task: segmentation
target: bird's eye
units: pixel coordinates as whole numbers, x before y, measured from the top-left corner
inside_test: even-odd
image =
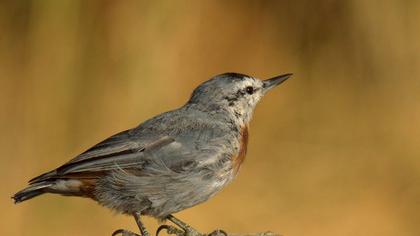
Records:
[[[252,86],[248,86],[247,88],[246,86],[246,92],[251,95],[252,94],[254,93],[254,88]]]

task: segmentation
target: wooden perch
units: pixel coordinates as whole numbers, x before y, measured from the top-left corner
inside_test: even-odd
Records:
[[[236,233],[227,233],[223,231],[217,230],[207,235],[210,236],[281,236],[281,235],[269,231],[258,233],[242,233],[244,234]]]
[[[257,233],[247,233],[243,234],[233,233],[228,233],[228,236],[282,236],[279,234],[268,231],[265,232]],[[218,234],[217,236],[222,236],[222,234]]]
[[[167,231],[165,232],[170,235],[183,236],[234,236],[282,236],[279,234],[268,231],[259,233],[228,233],[222,230],[216,230],[208,234],[201,234],[193,229],[194,230],[187,233],[178,229],[177,228],[166,225],[161,225],[163,226],[160,226],[155,236],[159,236],[159,232],[163,229]]]

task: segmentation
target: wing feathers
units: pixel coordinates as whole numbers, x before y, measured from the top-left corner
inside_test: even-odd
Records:
[[[72,177],[83,178],[85,174],[91,178],[96,176],[92,173],[134,167],[139,168],[146,162],[144,155],[153,155],[153,152],[175,141],[174,139],[167,136],[161,137],[141,147],[141,145],[128,139],[124,132],[112,137],[98,144],[55,170],[46,173],[30,180],[29,183],[34,183],[48,179]]]
[[[70,173],[82,172],[89,171],[103,171],[115,169],[119,168],[136,167],[140,167],[144,162],[144,158],[145,152],[151,152],[171,143],[175,140],[167,136],[164,136],[149,144],[142,148],[127,149],[125,150],[114,152],[110,152],[103,155],[95,156],[90,158],[75,162],[71,162],[66,164],[62,166],[57,169],[57,173],[62,175]]]

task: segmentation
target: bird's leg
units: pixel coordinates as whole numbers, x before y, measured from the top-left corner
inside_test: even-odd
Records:
[[[167,234],[172,235],[170,234],[174,234],[178,236],[185,236],[185,232],[184,231],[177,228],[171,225],[162,225],[157,229],[156,234],[156,236],[159,236],[160,231],[165,230],[166,230]]]
[[[158,236],[159,232],[164,229],[166,230],[168,234],[174,234],[178,236],[228,236],[228,235],[225,231],[221,230],[216,230],[209,234],[208,235],[199,233],[198,231],[182,221],[172,215],[169,215],[166,219],[170,221],[182,229],[182,230],[170,225],[161,225],[158,229],[156,235],[157,236]]]
[[[204,236],[207,234],[202,234],[184,222],[180,220],[172,215],[169,215],[167,219],[169,220],[185,231],[185,236]],[[228,236],[228,235],[225,231],[218,229],[216,230],[215,230],[206,236]]]
[[[157,235],[158,236],[159,232],[164,229],[166,230],[168,234],[174,234],[178,236],[205,236],[184,222],[180,220],[172,215],[168,215],[166,219],[170,221],[183,230],[180,230],[176,228],[173,226],[167,225],[163,225],[158,228]]]
[[[150,235],[146,229],[143,223],[141,222],[140,217],[140,212],[135,212],[133,215],[137,224],[142,235],[143,236],[150,236]]]
[[[135,212],[133,215],[141,233],[141,235],[139,235],[131,231],[123,229],[116,230],[112,235],[113,236],[120,234],[123,236],[150,236],[144,225],[141,221],[140,218],[140,214],[139,212]]]

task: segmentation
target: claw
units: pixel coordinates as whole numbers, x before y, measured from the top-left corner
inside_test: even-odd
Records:
[[[169,225],[162,225],[157,229],[156,236],[158,236],[160,232],[160,231],[165,230],[166,230],[167,234],[174,234],[178,236],[185,236],[186,234],[185,232],[181,230],[176,228],[176,227]]]
[[[166,218],[170,221],[176,225],[184,231],[184,234],[181,236],[205,236],[205,235],[200,233],[196,230],[184,222],[178,219],[172,215],[170,215]]]
[[[215,230],[209,234],[207,235],[210,236],[228,236],[228,235],[224,230],[218,229],[216,230]]]
[[[140,236],[140,235],[128,230],[123,229],[119,229],[115,231],[114,231],[112,235],[113,236],[117,236],[115,235],[121,234],[123,236]]]
[[[173,226],[167,225],[163,225],[158,228],[156,235],[157,236],[161,230],[166,229],[168,234],[174,234],[178,236],[228,236],[228,235],[225,231],[218,229],[209,234],[202,234],[184,222],[178,219],[172,215],[169,215],[165,218],[167,219],[183,230],[178,229]]]

